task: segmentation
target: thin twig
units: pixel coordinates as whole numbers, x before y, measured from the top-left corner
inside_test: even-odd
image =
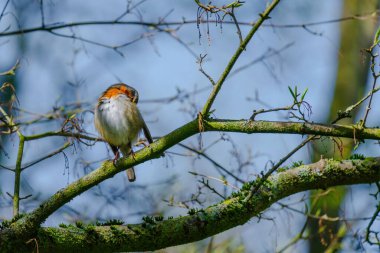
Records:
[[[4,72],[2,72],[1,71],[0,76],[13,75],[15,75],[15,70],[20,66],[20,62],[18,59],[15,64],[11,67],[12,68]]]
[[[379,73],[378,75],[375,71],[375,61],[377,56],[378,58],[378,54],[375,54],[372,52],[375,47],[376,49],[377,44],[371,46],[371,48],[367,50],[368,52],[371,56],[371,65],[370,67],[373,79],[373,82],[371,91],[375,90],[376,84],[379,77]],[[362,121],[361,122],[361,126],[364,127],[367,120],[368,114],[369,116],[369,111],[371,110],[371,106],[374,92],[370,92],[370,95],[368,104],[366,108],[365,114]]]
[[[198,61],[199,66],[199,70],[210,82],[214,87],[216,84],[212,77],[206,72],[204,70],[202,66],[203,62],[203,61],[207,55],[208,54],[206,54],[202,56],[202,53],[199,57],[197,63]]]
[[[282,47],[278,49],[267,48],[269,49],[259,57],[244,65],[237,68],[229,74],[228,79],[242,71],[248,68],[257,63],[262,62],[266,59],[270,58],[273,56],[280,55],[281,52],[284,51],[289,48],[295,44],[294,42],[291,42]]]
[[[14,172],[15,170],[11,168],[9,168],[0,164],[0,168]]]
[[[7,0],[7,2],[6,2],[2,11],[0,15],[0,22],[1,20],[2,19],[6,9],[10,1],[11,0]]]
[[[254,110],[253,113],[250,118],[251,121],[254,121],[256,116],[259,114],[273,112],[284,111],[295,110],[294,105],[295,107],[294,103],[293,105],[282,107],[268,109],[264,109]]]
[[[321,216],[312,214],[312,213],[302,211],[285,204],[284,204],[280,202],[275,203],[281,206],[281,207],[302,215],[307,217],[311,219],[322,220],[331,222],[346,221],[358,221],[369,220],[373,217],[366,217],[356,218],[350,217],[346,218],[336,217],[330,217],[325,214]]]
[[[338,112],[338,117],[330,124],[334,124],[336,123],[343,118],[350,117],[351,117],[351,112],[359,106],[370,97],[375,93],[379,91],[380,89],[380,87],[376,87],[378,88],[371,89],[371,91],[364,97],[354,104],[348,107],[342,112]]]
[[[39,31],[43,31],[45,32],[73,27],[83,26],[104,25],[130,25],[145,26],[153,28],[160,27],[170,26],[174,26],[192,24],[196,24],[199,22],[203,23],[207,21],[203,20],[187,20],[168,22],[151,22],[131,21],[109,20],[103,21],[85,21],[81,22],[61,23],[47,24],[43,27],[21,28],[18,30],[0,33],[0,37],[9,36],[19,35]],[[375,19],[379,16],[379,12],[377,9],[376,11],[361,15],[356,15],[340,18],[321,21],[299,24],[263,24],[262,27],[279,28],[302,28],[306,27],[315,26],[338,23],[353,20],[358,20],[363,21],[369,19]],[[237,22],[242,26],[253,26],[256,24],[253,22]],[[228,24],[235,25],[235,21],[223,21],[224,24]],[[219,22],[221,21],[209,20],[206,22],[213,23]]]
[[[376,208],[376,210],[373,215],[368,225],[367,224],[366,233],[365,241],[367,241],[370,245],[375,244],[370,240],[369,236],[370,237],[371,232],[371,228],[376,219],[377,219],[380,212],[380,204],[379,202]]]
[[[209,86],[207,86],[202,88],[196,89],[193,91],[185,91],[178,88],[177,87],[177,92],[176,94],[172,96],[154,99],[147,99],[139,101],[139,103],[170,103],[176,101],[182,101],[192,95],[195,95],[209,90],[212,88]]]
[[[125,11],[118,17],[115,20],[116,22],[119,21],[128,14],[131,13],[132,10],[136,8],[140,5],[147,1],[148,0],[142,0],[132,6],[131,5],[132,1],[130,0],[128,0],[127,7]]]
[[[232,173],[217,162],[213,159],[203,152],[196,149],[190,147],[181,143],[178,143],[179,146],[191,151],[203,157],[207,160],[211,162],[215,167],[221,170],[225,173],[233,178],[237,181],[241,183],[245,183],[245,181],[241,179]]]
[[[224,185],[226,185],[236,190],[239,190],[239,188],[235,186],[228,183],[228,181],[214,177],[206,175],[191,171],[188,172],[193,175],[198,176],[209,179],[215,180],[222,183]]]
[[[44,27],[45,27],[45,20],[44,9],[43,0],[40,0],[41,3],[40,4],[41,20],[41,26]]]
[[[280,253],[281,253],[288,249],[290,247],[297,243],[300,239],[303,239],[303,234],[305,233],[308,223],[309,220],[307,218],[303,226],[298,234],[294,237],[293,238],[290,242],[278,251],[275,252]]]
[[[257,181],[257,183],[252,186],[248,195],[247,196],[244,200],[245,202],[249,201],[251,197],[255,194],[268,178],[273,173],[289,158],[300,149],[303,147],[308,143],[316,138],[315,134],[314,136],[310,136],[302,142],[278,162],[266,173]]]
[[[60,131],[50,131],[48,132],[44,132],[44,133],[26,136],[25,137],[25,141],[30,141],[39,139],[47,137],[59,136],[76,138],[79,139],[83,139],[93,141],[104,141],[103,139],[95,137],[93,137],[79,133],[66,132]]]
[[[45,156],[38,159],[23,166],[22,167],[21,169],[22,171],[44,160],[56,155],[60,153],[67,148],[73,145],[73,143],[67,142],[62,146],[62,147],[56,150]]]
[[[243,43],[243,39],[241,30],[239,24],[239,22],[238,22],[236,17],[234,13],[234,9],[233,7],[230,13],[229,11],[229,16],[232,16],[230,17],[234,20],[233,21],[235,24],[237,31],[237,32],[239,39],[241,45]]]

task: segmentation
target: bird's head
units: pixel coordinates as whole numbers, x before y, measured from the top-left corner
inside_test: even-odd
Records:
[[[137,104],[139,97],[137,90],[134,89],[134,88],[123,83],[119,83],[117,84],[111,85],[102,95],[99,99],[99,100],[106,99],[110,99],[117,96],[124,95],[128,98],[130,99],[130,101]]]

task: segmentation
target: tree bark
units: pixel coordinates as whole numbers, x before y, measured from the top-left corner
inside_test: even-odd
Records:
[[[85,250],[87,252],[138,251],[154,250],[176,245],[197,241],[222,232],[245,223],[265,210],[272,204],[281,199],[296,193],[314,189],[325,189],[332,186],[371,183],[380,181],[380,157],[360,159],[339,161],[330,159],[323,159],[316,163],[305,165],[272,175],[256,194],[246,202],[244,200],[254,182],[246,183],[239,192],[234,193],[226,200],[202,210],[195,210],[187,216],[162,220],[154,217],[146,218],[144,223],[129,225],[116,225],[106,226],[84,225],[76,227],[71,225],[63,228],[39,228],[35,234],[28,237],[20,236],[26,231],[17,231],[23,227],[10,225],[0,232],[0,252],[7,252],[29,252],[38,246],[39,252],[77,252]],[[14,224],[25,222],[26,218],[22,218]]]

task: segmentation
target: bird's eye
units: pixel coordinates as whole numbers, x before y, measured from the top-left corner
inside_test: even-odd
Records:
[[[135,98],[136,96],[135,102],[137,103],[139,99],[139,95],[137,91],[135,91]]]

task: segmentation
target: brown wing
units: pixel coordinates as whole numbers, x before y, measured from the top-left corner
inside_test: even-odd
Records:
[[[153,143],[153,140],[149,130],[144,120],[142,119],[143,126],[143,130],[144,134],[147,139],[149,143]]]

